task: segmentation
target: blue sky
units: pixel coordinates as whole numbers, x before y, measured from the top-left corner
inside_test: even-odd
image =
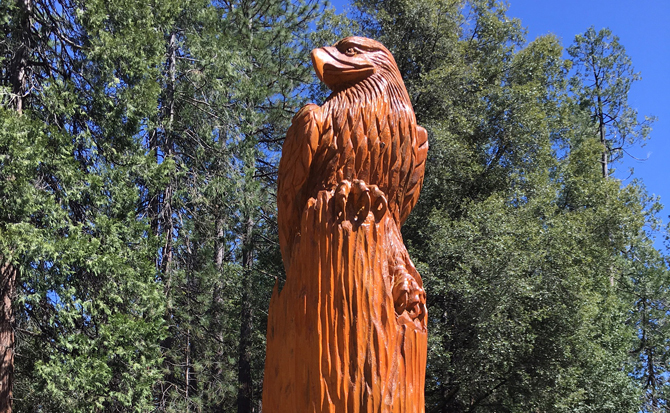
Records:
[[[644,147],[633,147],[629,151],[634,157],[647,160],[641,162],[627,156],[622,164],[614,165],[617,170],[616,177],[623,180],[624,185],[630,181],[628,169],[634,168],[633,177],[643,181],[649,193],[659,195],[665,207],[661,214],[664,223],[669,223],[670,205],[670,106],[667,102],[670,97],[670,0],[561,0],[557,1],[541,0],[509,0],[508,16],[519,18],[528,31],[529,40],[548,33],[553,33],[558,36],[565,47],[571,44],[576,34],[584,33],[591,25],[597,30],[607,27],[617,36],[631,58],[636,71],[641,73],[642,79],[632,85],[628,102],[641,116],[652,115],[657,117],[650,138]],[[656,244],[659,249],[663,244],[658,239]]]
[[[569,46],[577,34],[583,33],[592,25],[597,31],[607,26],[617,36],[631,58],[635,69],[643,79],[633,84],[629,97],[629,106],[638,110],[639,116],[652,115],[659,119],[654,123],[651,136],[644,147],[633,147],[628,151],[636,158],[647,159],[641,162],[628,156],[622,164],[613,165],[617,170],[615,176],[625,184],[634,178],[644,181],[649,193],[660,196],[665,207],[661,214],[664,224],[669,223],[670,205],[670,106],[667,102],[670,97],[670,0],[508,0],[509,7],[507,16],[519,18],[528,31],[527,39],[531,41],[539,36],[552,33],[559,37],[565,48]],[[346,0],[333,1],[338,12],[342,12],[348,3]],[[662,240],[657,240],[656,247],[662,247]],[[634,168],[634,174],[630,177],[629,168]]]

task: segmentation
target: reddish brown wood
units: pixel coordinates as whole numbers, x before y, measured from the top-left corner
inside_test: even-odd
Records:
[[[284,145],[280,162],[278,197],[280,241],[287,279],[281,293],[276,287],[270,304],[263,400],[263,411],[268,413],[313,412],[424,412],[424,388],[427,339],[425,297],[421,278],[411,261],[402,240],[400,227],[417,201],[422,182],[428,145],[426,131],[418,126],[405,88],[393,58],[385,47],[373,40],[354,37],[341,40],[336,46],[313,50],[312,57],[317,76],[334,92],[322,106],[307,105],[295,116]]]
[[[2,261],[2,256],[0,256],[0,367],[0,413],[12,413],[12,398],[14,367],[14,350],[15,346],[14,323],[14,315],[12,302],[15,295],[17,268],[10,264]]]

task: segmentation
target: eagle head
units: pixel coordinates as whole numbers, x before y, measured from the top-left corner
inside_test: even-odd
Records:
[[[400,74],[392,54],[380,43],[374,40],[362,37],[348,37],[339,41],[333,46],[314,49],[311,54],[313,65],[318,77],[332,91],[337,92],[371,77],[371,76],[380,77],[393,81],[400,80]]]

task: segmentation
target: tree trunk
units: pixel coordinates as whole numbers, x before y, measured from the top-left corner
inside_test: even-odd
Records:
[[[601,161],[601,170],[603,178],[608,178],[609,173],[608,160],[609,150],[606,136],[604,112],[602,100],[602,91],[600,79],[595,65],[593,65],[592,68],[595,83],[594,87],[597,95],[597,101],[596,116],[598,120],[598,129],[600,142],[602,146]]]
[[[332,191],[322,190],[309,204],[302,216],[300,235],[294,244],[287,271],[287,279],[281,293],[276,285],[271,299],[267,333],[267,347],[263,394],[263,413],[339,412],[424,413],[424,387],[427,347],[426,317],[425,308],[417,313],[398,309],[395,294],[400,266],[420,284],[414,290],[421,290],[421,279],[410,260],[395,221],[390,213],[376,210],[352,219],[340,218],[356,214],[362,207],[354,202],[348,214],[339,214]]]
[[[0,255],[0,364],[0,413],[12,413],[12,402],[14,371],[14,357],[15,345],[13,300],[16,294],[16,284],[17,268],[8,262],[4,262],[4,257]],[[16,37],[20,42],[10,63],[10,71],[9,75],[12,88],[12,97],[15,110],[21,115],[25,105],[26,80],[30,47],[30,17],[32,9],[31,0],[18,0],[17,4],[21,14],[19,32]]]
[[[159,191],[154,192],[149,193],[148,212],[148,216],[150,221],[151,231],[152,235],[157,237],[160,235],[159,220],[160,200]],[[159,161],[159,156],[158,129],[153,129],[150,134],[148,141],[149,151],[154,153],[155,161],[158,165]],[[160,257],[157,255],[155,259],[155,263],[156,269],[160,269]]]
[[[30,16],[32,9],[32,4],[31,0],[18,0],[17,2],[21,16],[19,30],[16,37],[19,42],[18,46],[10,63],[10,79],[12,87],[12,97],[15,109],[20,115],[25,105],[24,99],[25,99],[26,86],[25,86],[27,74],[30,45]]]
[[[16,293],[16,279],[17,271],[15,267],[9,263],[2,263],[0,269],[0,297],[2,306],[0,310],[0,355],[1,359],[0,374],[0,413],[12,413],[12,396],[13,386],[14,364],[15,334],[14,336],[14,313],[12,303]]]
[[[168,74],[167,97],[166,108],[164,109],[167,120],[163,126],[164,140],[165,140],[163,150],[165,157],[173,156],[174,152],[172,136],[173,132],[175,113],[175,93],[176,71],[176,53],[177,49],[176,40],[176,32],[171,32],[167,50]],[[163,232],[165,235],[165,243],[162,253],[162,270],[164,274],[169,274],[172,270],[174,235],[175,227],[172,206],[172,197],[174,189],[171,183],[164,189],[162,210],[159,212],[162,219]]]
[[[599,129],[599,134],[600,142],[603,147],[601,157],[602,170],[602,174],[603,178],[608,178],[609,169],[608,164],[608,146],[606,138],[605,129],[604,115],[602,111],[602,107],[601,98],[599,94],[598,98],[599,114],[598,113]]]
[[[221,216],[224,212],[220,211],[224,208],[219,208],[216,213],[220,215],[219,217],[216,218],[216,237],[215,246],[216,252],[215,263],[217,271],[220,273],[223,267],[224,258],[225,252],[225,220]]]
[[[253,308],[251,302],[252,290],[251,269],[253,261],[253,253],[252,234],[254,223],[253,219],[247,218],[245,225],[245,232],[244,236],[242,257],[244,274],[242,285],[242,297],[240,319],[240,332],[238,368],[238,374],[239,386],[237,402],[238,413],[252,413],[252,406],[253,388],[251,366],[251,352],[253,324]]]

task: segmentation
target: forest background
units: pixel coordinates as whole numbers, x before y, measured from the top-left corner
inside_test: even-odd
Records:
[[[649,139],[654,120],[630,106],[627,94],[640,78],[616,33],[586,26],[575,39],[560,39],[550,34],[528,40],[522,22],[510,15],[507,4],[494,0],[354,0],[346,17],[315,1],[1,0],[0,9],[0,249],[0,411],[65,412],[260,412],[267,307],[273,285],[284,280],[277,242],[275,195],[277,166],[282,140],[293,114],[307,101],[322,102],[328,94],[312,74],[308,51],[354,33],[378,39],[393,51],[410,93],[419,123],[429,131],[430,149],[422,198],[402,232],[427,288],[430,336],[426,392],[427,412],[661,412],[669,409],[668,252],[653,242],[667,233],[659,219],[660,205],[639,180],[622,178],[617,171],[628,151]]]

